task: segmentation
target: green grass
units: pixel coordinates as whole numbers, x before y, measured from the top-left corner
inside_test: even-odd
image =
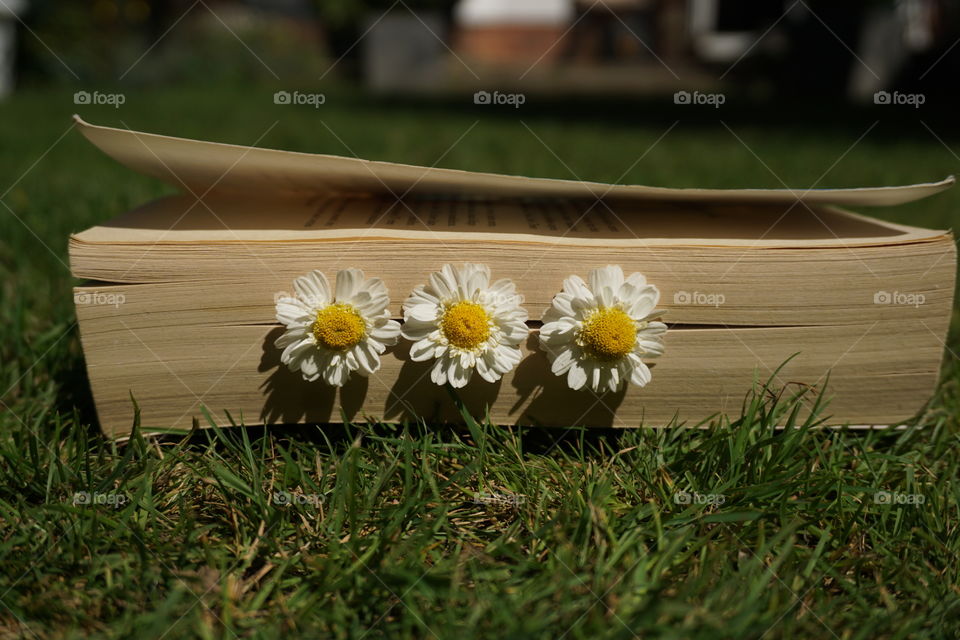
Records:
[[[814,419],[782,432],[771,427],[791,420],[798,401],[761,388],[746,390],[742,414],[719,420],[709,429],[608,431],[504,429],[472,421],[462,431],[416,424],[209,430],[185,438],[108,443],[96,431],[74,320],[65,248],[67,236],[167,190],[164,186],[121,169],[69,131],[72,90],[29,91],[0,106],[0,194],[0,359],[0,635],[15,637],[238,637],[531,638],[833,638],[960,637],[958,478],[960,363],[949,355],[937,396],[907,431],[869,432],[818,430]],[[474,108],[467,97],[428,102],[375,99],[332,89],[321,111],[272,105],[272,88],[128,92],[124,107],[81,109],[88,121],[217,140],[343,154],[463,168],[673,186],[820,186],[855,186],[933,180],[958,171],[959,160],[917,119],[890,120],[883,110],[824,114],[801,107],[780,115],[758,109],[689,115],[659,105],[531,100],[519,111]],[[926,201],[874,214],[887,219],[944,228],[956,226],[960,189]],[[956,130],[932,116],[924,121],[948,145],[960,150]],[[923,504],[884,504],[875,497],[881,491],[922,498]],[[678,117],[680,121],[658,145],[636,162]]]

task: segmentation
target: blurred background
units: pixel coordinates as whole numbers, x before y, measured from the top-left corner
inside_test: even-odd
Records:
[[[949,95],[960,70],[960,52],[954,49],[960,33],[960,3],[955,0],[783,0],[385,0],[0,0],[0,92],[8,96],[19,88],[54,83],[148,84],[277,81],[308,84],[339,79],[377,92],[438,93],[485,87],[535,92],[653,95],[691,89],[729,91],[755,99],[772,99],[818,92],[862,102],[872,100],[876,91],[893,88],[930,95]]]

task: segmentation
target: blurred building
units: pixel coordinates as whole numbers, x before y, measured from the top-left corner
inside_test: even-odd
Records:
[[[15,72],[14,66],[18,23],[18,15],[26,9],[26,0],[3,0],[0,4],[0,99],[12,92],[14,84]]]

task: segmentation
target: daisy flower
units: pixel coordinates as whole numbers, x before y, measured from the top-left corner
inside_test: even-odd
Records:
[[[412,361],[436,360],[431,373],[432,382],[441,386],[449,382],[455,389],[465,386],[475,370],[486,381],[495,382],[518,364],[521,358],[520,343],[528,336],[527,313],[521,306],[522,299],[516,292],[514,284],[506,278],[490,284],[490,270],[486,265],[466,264],[459,270],[448,264],[443,266],[441,271],[431,274],[427,285],[418,286],[403,305],[404,315],[402,335],[413,342],[410,352]]]
[[[365,279],[362,270],[350,268],[337,272],[335,289],[332,293],[326,277],[318,269],[294,280],[295,297],[281,296],[276,303],[276,317],[287,329],[274,343],[277,348],[282,349],[281,362],[311,382],[321,378],[328,384],[339,387],[345,383],[353,372],[365,377],[381,368],[380,356],[387,347],[396,343],[400,332],[400,324],[391,319],[387,289],[379,278]]]
[[[565,280],[562,292],[555,296],[551,307],[545,312],[539,336],[540,344],[547,353],[554,375],[566,375],[568,386],[576,391],[588,385],[594,392],[617,391],[628,381],[640,387],[651,381],[651,371],[642,359],[662,355],[664,348],[662,338],[667,329],[664,323],[652,320],[664,312],[654,309],[659,299],[659,290],[648,283],[642,274],[634,273],[625,278],[621,267],[612,265],[590,271],[588,286],[580,276],[572,275]]]

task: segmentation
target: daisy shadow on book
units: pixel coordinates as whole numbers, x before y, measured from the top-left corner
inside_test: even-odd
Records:
[[[260,387],[264,399],[260,418],[267,424],[323,423],[344,418],[351,420],[358,416],[370,383],[369,379],[361,376],[353,376],[341,388],[308,382],[299,374],[292,371],[280,362],[280,353],[275,346],[275,342],[285,331],[278,327],[266,335],[262,345],[262,354],[258,372],[263,373],[273,370]]]

